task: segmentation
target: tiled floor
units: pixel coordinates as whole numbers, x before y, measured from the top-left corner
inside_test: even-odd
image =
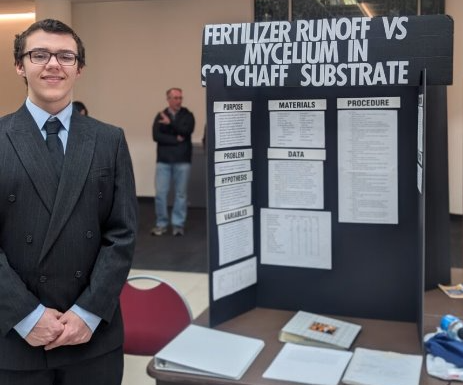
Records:
[[[167,281],[175,286],[186,298],[191,307],[194,319],[197,316],[208,307],[208,278],[207,274],[201,273],[191,273],[147,270],[138,270],[132,269],[129,275],[147,274],[157,276]],[[144,357],[125,355],[125,362],[124,376],[122,385],[151,385],[155,384],[155,380],[149,377],[146,373],[146,368],[149,361],[152,357]]]

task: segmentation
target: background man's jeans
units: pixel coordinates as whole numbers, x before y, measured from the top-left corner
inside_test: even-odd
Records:
[[[169,223],[169,215],[167,205],[167,200],[171,182],[173,182],[174,194],[174,199],[171,222],[173,227],[184,227],[187,213],[187,195],[188,183],[191,167],[191,163],[167,163],[157,162],[156,167],[155,185],[156,191],[155,203],[156,215],[156,226],[161,227],[167,227]]]

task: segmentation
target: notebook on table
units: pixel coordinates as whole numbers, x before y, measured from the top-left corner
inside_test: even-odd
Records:
[[[157,370],[162,370],[239,380],[250,366],[264,346],[264,341],[258,339],[191,324],[154,356],[154,365]]]

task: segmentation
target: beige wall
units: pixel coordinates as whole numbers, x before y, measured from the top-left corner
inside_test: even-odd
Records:
[[[23,19],[21,20],[0,21],[0,116],[15,111],[23,102],[26,95],[26,87],[24,81],[16,73],[14,65],[13,48],[14,35],[27,28],[33,21],[32,19]]]
[[[205,91],[200,82],[201,42],[202,30],[205,24],[221,22],[251,22],[253,15],[253,0],[158,0],[103,3],[74,3],[72,7],[72,21],[73,27],[85,43],[87,54],[87,66],[75,90],[75,98],[84,101],[92,116],[125,128],[136,174],[137,194],[141,196],[154,196],[155,145],[151,136],[151,127],[155,114],[166,106],[165,91],[174,85],[184,90],[184,105],[192,111],[196,118],[196,127],[193,137],[194,142],[201,143],[205,122]]]
[[[72,17],[71,4],[70,0],[35,0],[35,5],[36,19],[39,20],[47,18],[52,18],[57,19],[71,26],[72,21]]]
[[[13,42],[16,34],[26,29],[34,20],[34,18],[7,20],[0,21],[0,116],[14,111],[22,104],[27,93],[26,87],[24,81],[17,75],[14,67],[13,48]],[[30,13],[35,11],[35,6],[33,1],[25,0],[7,1],[0,2],[0,14]]]
[[[463,49],[461,39],[463,35],[463,9],[461,0],[446,0],[446,13],[452,16],[454,21],[454,34],[455,38],[454,51],[454,70],[453,85],[447,88],[448,102],[448,124],[449,178],[450,202],[450,212],[456,214],[463,214],[463,70]]]

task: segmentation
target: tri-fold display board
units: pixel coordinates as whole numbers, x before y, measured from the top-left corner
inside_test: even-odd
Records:
[[[426,108],[426,85],[448,85],[452,80],[453,22],[448,16],[348,18],[259,23],[206,25],[203,36],[202,79],[207,88],[208,216],[208,237],[210,272],[210,325],[216,325],[257,306],[345,316],[416,322],[421,324],[425,248]]]

